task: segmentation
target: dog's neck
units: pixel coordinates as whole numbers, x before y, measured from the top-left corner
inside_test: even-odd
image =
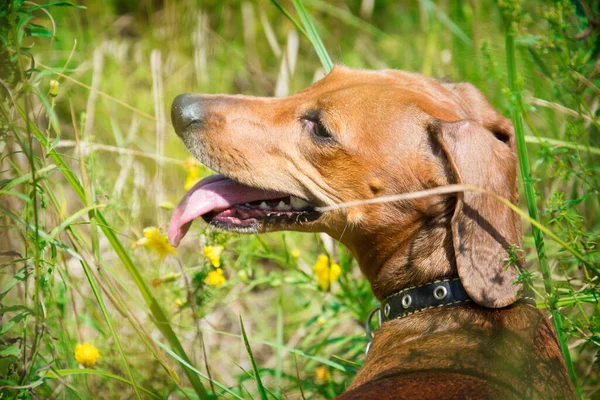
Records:
[[[364,236],[359,242],[363,244],[352,249],[359,263],[361,269],[371,283],[374,295],[380,300],[393,293],[408,286],[423,284],[441,278],[457,276],[457,272],[450,223],[451,215],[424,220],[420,219],[413,223],[387,227],[385,232],[374,232],[365,240]]]

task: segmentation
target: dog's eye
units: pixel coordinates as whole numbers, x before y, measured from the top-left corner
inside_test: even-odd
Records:
[[[312,117],[310,118],[305,118],[304,123],[307,129],[315,138],[320,139],[330,139],[333,137],[327,129],[319,119],[318,117]]]
[[[325,138],[330,138],[331,136],[327,130],[320,121],[315,121],[312,130],[314,135],[318,137]]]

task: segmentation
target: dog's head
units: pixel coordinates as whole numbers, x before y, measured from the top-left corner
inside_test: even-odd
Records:
[[[393,269],[389,260],[396,260],[418,280],[427,280],[456,270],[472,298],[480,304],[491,307],[502,307],[516,300],[517,289],[512,283],[517,274],[514,269],[505,270],[506,248],[520,244],[520,224],[517,215],[487,195],[472,192],[375,205],[364,205],[320,213],[315,207],[427,189],[451,183],[465,183],[483,187],[514,202],[517,198],[515,145],[511,123],[494,110],[480,92],[470,84],[446,84],[420,75],[397,71],[363,71],[336,67],[331,73],[307,89],[287,98],[265,98],[242,96],[184,94],[177,97],[172,108],[173,125],[191,153],[203,163],[222,174],[206,178],[188,192],[174,213],[169,230],[171,242],[177,245],[195,218],[201,217],[214,226],[236,232],[253,233],[282,230],[326,232],[347,245],[356,255],[363,271],[383,296],[391,286],[377,281],[383,271]],[[444,271],[432,269],[426,273],[411,270],[411,252],[435,251],[423,247],[428,246],[448,247],[443,251],[451,254]],[[419,232],[440,225],[447,229],[449,241],[431,244]]]

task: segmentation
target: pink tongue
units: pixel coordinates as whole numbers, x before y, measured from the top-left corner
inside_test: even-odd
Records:
[[[275,199],[286,195],[249,187],[234,181],[222,175],[217,174],[205,178],[199,182],[191,189],[187,193],[182,199],[174,211],[169,225],[168,234],[169,239],[172,245],[177,247],[187,232],[193,220],[203,215],[212,211],[226,209],[236,204],[241,204],[261,200]]]

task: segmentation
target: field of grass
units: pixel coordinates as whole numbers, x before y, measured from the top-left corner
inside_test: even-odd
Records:
[[[600,398],[600,192],[600,10],[595,1],[448,0],[254,1],[126,0],[89,1],[40,7],[31,2],[4,0],[0,8],[0,398],[146,398],[330,398],[344,391],[363,361],[366,342],[363,325],[369,311],[377,304],[350,253],[324,235],[291,233],[244,236],[216,232],[197,222],[176,252],[165,244],[163,235],[173,207],[192,183],[211,172],[192,160],[170,125],[169,110],[174,96],[186,92],[288,96],[312,83],[328,71],[328,60],[354,68],[397,68],[475,84],[504,115],[512,117],[522,141],[519,155],[526,179],[521,179],[521,209],[539,222],[524,218],[524,248],[529,272],[521,277],[533,284],[539,306],[554,320],[570,371],[582,398]],[[324,253],[335,259],[331,283],[317,278],[313,267]],[[304,7],[316,30],[307,29]],[[312,32],[318,32],[325,46],[321,49]]]

